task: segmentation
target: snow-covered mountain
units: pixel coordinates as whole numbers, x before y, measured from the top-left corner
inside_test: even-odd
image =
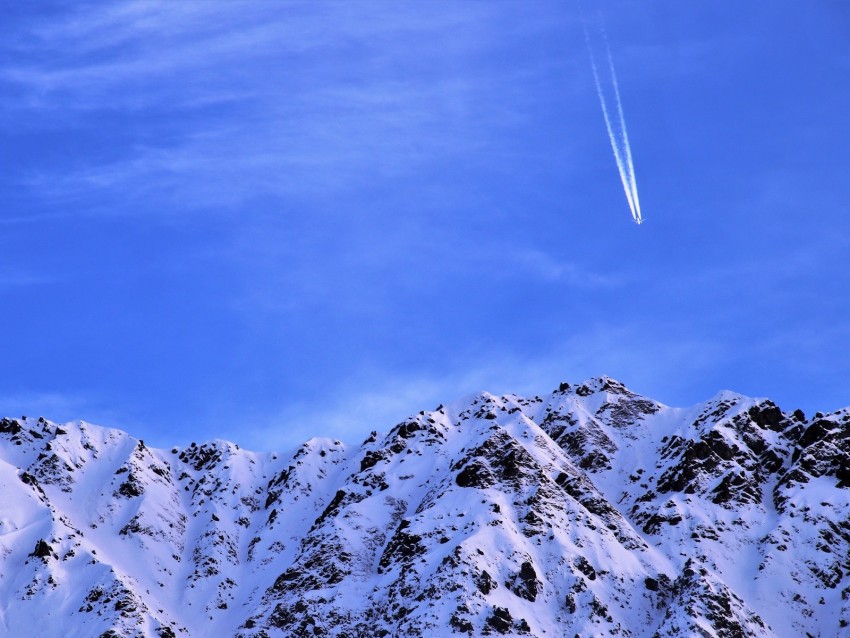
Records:
[[[635,394],[605,376],[576,386],[565,384],[548,397],[481,395],[419,414],[353,447],[331,439],[311,439],[293,455],[250,452],[224,440],[168,450],[153,449],[126,433],[79,422],[58,425],[40,418],[0,420],[0,636],[38,638],[357,636],[717,636],[833,637],[850,635],[850,409],[807,419],[801,412],[785,413],[772,403],[725,392],[692,408],[671,408]]]

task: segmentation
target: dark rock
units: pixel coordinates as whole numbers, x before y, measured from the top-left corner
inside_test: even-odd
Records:
[[[38,540],[32,553],[28,555],[34,557],[42,558],[42,559],[51,557],[53,554],[52,548],[44,539]]]
[[[129,498],[138,497],[144,493],[144,489],[135,475],[131,472],[129,475],[127,480],[120,485],[117,491],[117,493]]]
[[[418,431],[422,430],[423,428],[420,424],[415,421],[410,421],[400,424],[397,428],[397,434],[401,437],[407,439],[411,438]]]
[[[579,556],[574,562],[574,564],[579,571],[587,577],[591,581],[595,580],[597,577],[596,571],[586,558]]]
[[[485,595],[489,594],[490,592],[498,587],[498,584],[485,569],[478,577],[476,580],[476,584],[480,592]]]
[[[36,478],[32,475],[27,472],[23,472],[20,476],[20,480],[27,485],[38,486],[38,482]]]
[[[535,571],[531,562],[526,561],[521,564],[520,571],[506,584],[512,593],[523,599],[534,602],[538,594],[539,582]]]
[[[364,457],[361,461],[360,470],[362,472],[376,465],[380,461],[384,460],[385,456],[381,452],[373,451],[368,451]]]
[[[392,538],[388,544],[379,562],[379,571],[386,570],[394,562],[398,562],[402,564],[409,564],[411,560],[424,554],[426,550],[422,543],[422,537],[415,534],[410,534],[405,531],[409,526],[409,521],[403,519]]]
[[[318,527],[329,517],[336,514],[339,507],[346,495],[345,490],[338,490],[333,498],[319,517],[315,521],[313,526],[314,528]]]
[[[781,425],[784,420],[784,415],[777,406],[770,402],[765,403],[755,406],[749,409],[748,414],[754,423],[760,427],[776,431],[781,431]]]
[[[17,420],[7,419],[9,418],[3,418],[0,422],[0,433],[6,434],[10,434],[14,436],[21,432],[22,428],[20,424]]]
[[[466,619],[461,618],[457,613],[453,613],[450,619],[450,626],[458,631],[467,633],[472,634],[474,630],[473,624]]]
[[[456,477],[456,482],[458,486],[463,487],[484,489],[495,485],[496,480],[489,468],[483,462],[475,460],[469,463],[463,469]]]
[[[820,420],[813,423],[806,429],[798,441],[798,445],[802,448],[806,448],[814,443],[823,439],[831,428],[832,424],[827,421]]]
[[[487,625],[499,633],[504,634],[510,631],[512,627],[513,621],[511,614],[506,608],[499,607],[495,607],[492,614],[486,620]]]

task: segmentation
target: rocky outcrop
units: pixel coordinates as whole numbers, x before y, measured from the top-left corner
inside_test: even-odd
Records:
[[[575,385],[564,383],[548,397],[482,395],[412,416],[383,435],[373,432],[359,447],[324,438],[307,441],[293,456],[250,452],[224,440],[169,450],[152,449],[125,433],[78,422],[58,426],[44,419],[0,419],[0,626],[8,635],[97,636],[272,638],[276,636],[616,636],[648,638],[689,635],[718,637],[835,636],[849,630],[850,599],[850,410],[812,416],[727,392],[692,408],[672,408],[638,395],[613,379],[603,377]]]

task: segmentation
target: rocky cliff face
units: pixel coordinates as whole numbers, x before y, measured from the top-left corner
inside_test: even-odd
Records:
[[[600,636],[833,637],[850,633],[850,409],[812,418],[783,411],[771,402],[725,393],[690,409],[671,408],[635,394],[613,379],[598,378],[576,386],[564,384],[549,397],[481,396],[421,413],[356,447],[326,439],[309,440],[293,455],[248,452],[224,440],[172,450],[152,449],[126,433],[78,422],[61,425],[29,418],[0,420],[0,636],[90,637],[461,636]]]

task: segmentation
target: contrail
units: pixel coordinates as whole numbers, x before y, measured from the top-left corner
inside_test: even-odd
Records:
[[[601,28],[605,44],[607,57],[615,96],[621,132],[622,140],[621,140],[625,150],[625,158],[628,171],[630,188],[632,197],[631,199],[633,216],[638,224],[642,223],[642,218],[636,183],[636,176],[632,156],[630,144],[628,138],[616,74],[606,32],[603,24]]]
[[[582,19],[582,23],[596,88],[605,121],[608,134],[628,204],[635,222],[640,225],[643,221],[639,201],[632,155],[627,133],[617,79],[610,48],[604,28],[604,23],[600,28],[605,46],[609,73],[614,96],[616,109],[615,118],[618,125],[615,130],[601,81],[586,20]]]

